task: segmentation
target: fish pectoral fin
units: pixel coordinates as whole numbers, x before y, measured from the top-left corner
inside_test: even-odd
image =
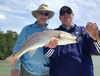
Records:
[[[31,50],[28,52],[31,57],[34,55],[37,49],[32,49],[34,50]]]

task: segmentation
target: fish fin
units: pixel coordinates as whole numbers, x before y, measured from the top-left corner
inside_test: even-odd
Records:
[[[28,52],[31,57],[34,55],[37,49],[32,49],[34,50],[31,50]]]

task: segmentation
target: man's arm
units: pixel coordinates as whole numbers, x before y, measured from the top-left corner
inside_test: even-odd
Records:
[[[19,76],[20,73],[19,70],[12,70],[11,72],[11,76]]]
[[[94,44],[97,50],[98,54],[100,54],[100,42],[94,42]]]
[[[92,38],[95,40],[97,40],[97,38],[99,34],[98,25],[97,27],[96,23],[88,22],[86,26],[86,31],[91,37]]]
[[[89,51],[89,53],[95,55],[99,55],[100,53],[100,43],[95,41],[96,40],[93,40],[88,34],[87,37],[85,40],[86,43],[85,44],[86,48],[87,46],[87,51]]]
[[[20,34],[14,46],[13,50],[13,54],[19,51],[22,45],[26,39],[27,35],[27,28],[26,27],[24,28],[23,29]],[[19,76],[19,75],[20,71],[19,73],[20,69],[19,71],[20,67],[20,63],[21,65],[20,60],[19,58],[19,61],[18,61],[16,66],[14,67],[12,67],[11,76]]]
[[[58,43],[59,38],[58,40],[58,38],[53,38],[55,39],[52,39],[49,43],[45,45],[44,49],[44,53],[46,57],[49,57],[53,55],[55,51],[54,47],[55,49]]]
[[[95,54],[100,54],[100,42],[99,42],[99,31],[97,26],[96,23],[88,22],[86,26],[86,32],[88,33],[91,38],[87,37],[88,38],[88,46],[90,50],[92,51],[92,53],[95,53]],[[93,38],[91,39],[91,38]],[[96,41],[96,42],[95,42]],[[96,50],[96,51],[95,51]]]
[[[11,76],[19,76],[20,72],[20,62],[17,62],[17,65],[14,67],[12,67],[11,74]]]

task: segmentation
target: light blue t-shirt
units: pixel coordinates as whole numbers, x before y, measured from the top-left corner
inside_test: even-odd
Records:
[[[29,54],[29,52],[25,53],[20,59],[17,63],[16,67],[12,68],[15,69],[19,69],[20,68],[20,64],[22,64],[22,65],[26,70],[32,74],[39,75],[43,75],[49,73],[49,66],[48,68],[49,59],[44,55],[43,51],[43,47],[39,48],[38,48],[35,54],[31,57]],[[24,27],[19,36],[17,40],[13,49],[13,53],[19,52],[17,51],[20,50],[22,45],[24,42],[24,41],[28,39],[28,37],[29,37],[33,34],[39,32],[41,32],[48,29],[45,27],[40,27],[36,21],[34,24],[29,25],[25,27]]]

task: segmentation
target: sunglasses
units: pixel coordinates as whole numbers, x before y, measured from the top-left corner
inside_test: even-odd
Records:
[[[44,16],[48,16],[50,14],[46,12],[47,13],[39,12],[38,13],[38,14]]]
[[[60,12],[60,16],[62,16],[66,14],[72,14],[72,11],[66,10],[64,10]]]

